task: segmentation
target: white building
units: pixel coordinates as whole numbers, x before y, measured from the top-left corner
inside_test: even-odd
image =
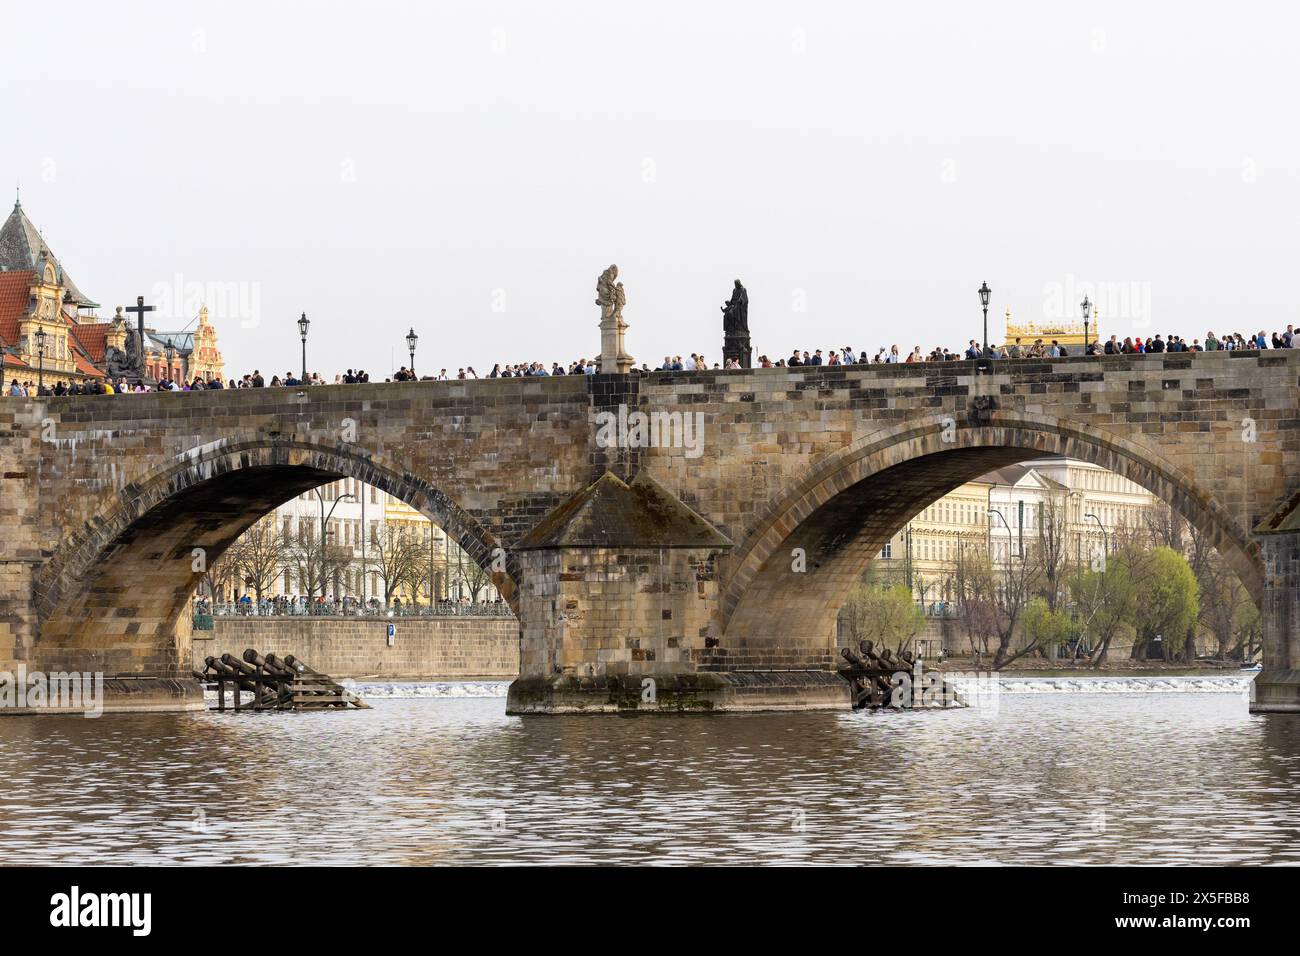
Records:
[[[1155,505],[1155,497],[1142,487],[1102,467],[1084,461],[1054,456],[1000,469],[982,477],[992,485],[989,492],[989,549],[995,563],[1005,564],[1008,553],[1016,560],[1038,539],[1047,508],[1056,509],[1062,518],[1067,554],[1076,563],[1086,561],[1103,551],[1107,539],[1120,527],[1134,528],[1143,525],[1145,513]]]
[[[273,528],[278,539],[294,551],[309,542],[319,543],[323,526],[330,567],[326,590],[329,597],[384,601],[386,588],[380,572],[375,567],[390,531],[399,528],[421,543],[429,553],[427,585],[422,579],[418,595],[409,584],[400,585],[394,595],[405,603],[415,600],[427,603],[429,592],[453,601],[472,596],[473,589],[465,582],[474,572],[473,562],[438,526],[404,502],[375,487],[347,477],[296,496],[261,519],[256,527],[263,529]],[[286,558],[265,597],[300,596],[309,590],[297,560]],[[477,601],[494,601],[499,597],[496,589],[479,575]],[[235,582],[235,592],[249,590]],[[318,576],[317,563],[310,574]],[[231,550],[238,551],[239,541]]]

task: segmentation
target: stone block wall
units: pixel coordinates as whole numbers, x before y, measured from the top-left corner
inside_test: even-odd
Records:
[[[216,618],[212,632],[195,631],[192,643],[195,669],[202,669],[204,657],[230,653],[240,657],[249,646],[282,657],[292,653],[313,668],[336,678],[372,677],[389,680],[475,679],[512,680],[519,672],[519,630],[517,620],[506,618],[393,618],[396,631],[394,647],[387,646],[387,619],[359,618],[224,617]]]
[[[709,551],[686,548],[667,548],[659,550],[591,548],[534,551],[523,554],[524,590],[520,600],[523,626],[521,674],[544,678],[556,673],[582,677],[670,675],[694,672],[718,601],[715,563]]]

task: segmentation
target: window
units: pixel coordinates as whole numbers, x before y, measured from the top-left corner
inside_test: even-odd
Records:
[[[885,544],[880,553],[880,557],[884,559],[892,559],[892,540]]]

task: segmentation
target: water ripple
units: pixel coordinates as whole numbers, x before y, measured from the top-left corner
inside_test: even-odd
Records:
[[[506,717],[496,696],[375,699],[371,711],[325,714],[125,715],[100,718],[12,717],[0,720],[0,753],[8,772],[0,806],[0,840],[29,850],[23,862],[74,864],[280,863],[365,864],[510,863],[767,864],[957,864],[1300,863],[1300,717],[1250,715],[1240,693],[1014,693],[1004,696],[994,717],[975,710],[642,717]]]

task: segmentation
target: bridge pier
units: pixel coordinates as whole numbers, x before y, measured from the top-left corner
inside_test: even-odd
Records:
[[[1255,529],[1262,546],[1265,570],[1265,589],[1262,613],[1264,669],[1257,675],[1252,688],[1250,710],[1259,713],[1300,713],[1300,527],[1300,513],[1294,499]]]
[[[608,472],[545,517],[517,546],[522,567],[520,677],[510,686],[506,712],[514,714],[755,711],[760,710],[849,709],[848,685],[832,670],[752,670],[734,673],[708,664],[715,657],[709,644],[720,606],[716,560],[732,543],[711,525],[642,471],[629,485]]]

